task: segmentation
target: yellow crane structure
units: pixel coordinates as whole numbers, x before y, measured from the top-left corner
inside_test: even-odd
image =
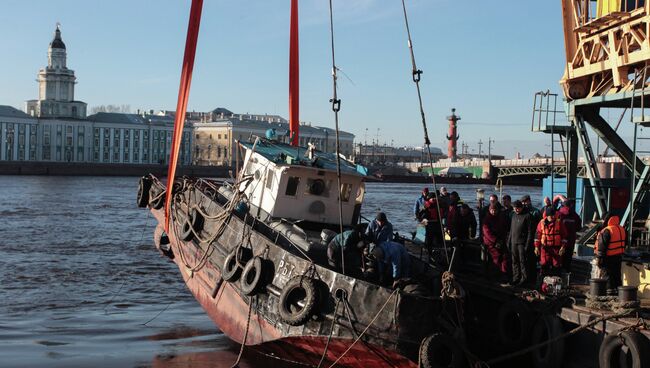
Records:
[[[597,212],[601,216],[608,211],[608,203],[597,166],[597,158],[589,139],[588,127],[595,132],[611,151],[618,155],[631,173],[630,198],[629,204],[621,220],[630,226],[630,234],[637,209],[650,190],[650,165],[639,158],[637,148],[637,132],[640,126],[650,126],[650,113],[645,113],[650,103],[650,0],[561,0],[566,59],[564,74],[560,82],[564,97],[564,111],[567,116],[567,124],[555,125],[555,115],[558,111],[552,106],[557,97],[549,92],[540,92],[535,95],[532,130],[551,134],[552,142],[560,142],[567,175],[567,195],[574,198],[576,194],[578,165],[578,152],[584,157],[587,176],[594,195]],[[603,108],[626,108],[634,127],[634,140],[624,140],[601,113]],[[549,120],[549,113],[553,114]]]
[[[587,97],[594,97],[634,90],[639,79],[638,75],[644,75],[650,55],[650,1],[638,0],[562,0],[562,10],[565,36],[566,68],[561,83],[565,96],[570,99],[581,99]]]

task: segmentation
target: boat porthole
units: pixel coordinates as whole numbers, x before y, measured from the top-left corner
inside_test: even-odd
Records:
[[[334,296],[337,300],[342,301],[347,299],[348,293],[345,289],[341,288],[337,288],[334,293]]]
[[[322,195],[325,190],[325,182],[321,179],[315,179],[309,186],[309,193],[313,195]]]
[[[296,276],[288,281],[281,293],[278,304],[280,318],[284,322],[292,326],[299,326],[304,324],[311,318],[315,311],[317,303],[317,290],[314,280],[303,276]]]

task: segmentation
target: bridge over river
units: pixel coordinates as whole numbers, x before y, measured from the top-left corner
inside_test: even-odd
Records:
[[[497,178],[514,177],[518,176],[539,178],[547,176],[553,173],[558,176],[565,176],[567,171],[567,166],[564,160],[553,159],[549,157],[541,157],[539,158],[493,160],[472,158],[471,160],[460,160],[456,162],[451,162],[447,160],[443,160],[433,163],[433,172],[437,174],[442,170],[451,167],[463,168],[477,178]],[[601,179],[602,178],[624,177],[629,175],[628,171],[619,157],[599,157],[597,160],[597,165]],[[405,163],[404,165],[412,171],[430,172],[431,170],[428,163]],[[584,161],[581,157],[578,162],[578,177],[587,177]],[[644,161],[650,162],[650,156],[644,158]]]

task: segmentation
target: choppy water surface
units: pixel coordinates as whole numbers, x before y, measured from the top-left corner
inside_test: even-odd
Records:
[[[152,244],[154,221],[147,211],[134,206],[138,178],[41,177],[0,176],[0,367],[190,367],[229,367],[236,359],[240,346],[224,336],[205,314],[186,288],[175,264],[160,256]],[[387,213],[396,230],[406,234],[414,226],[410,208],[424,185],[368,183],[364,216],[371,218],[379,207]],[[246,350],[242,367],[281,366],[277,361]],[[475,185],[446,185],[471,203],[475,200]],[[539,201],[540,188],[510,187],[505,192],[516,198],[526,192]],[[483,187],[489,193],[493,188]]]

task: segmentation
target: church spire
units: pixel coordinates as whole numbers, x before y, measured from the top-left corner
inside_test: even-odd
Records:
[[[65,69],[66,67],[67,52],[66,47],[61,37],[60,25],[61,24],[57,23],[55,32],[53,40],[50,42],[48,52],[48,67],[54,69]]]
[[[67,58],[67,52],[66,47],[62,40],[61,35],[60,25],[57,23],[53,38],[49,45],[48,52],[48,65],[44,68],[40,69],[38,74],[39,92],[39,99],[27,101],[26,110],[29,115],[46,118],[68,118],[85,119],[87,104],[81,101],[75,100],[74,90],[76,79],[74,71],[67,68],[66,64]]]
[[[55,32],[54,37],[54,38],[50,44],[50,48],[52,49],[56,48],[61,49],[66,49],[66,47],[63,41],[62,41],[60,29],[60,25],[61,24],[57,23]]]

